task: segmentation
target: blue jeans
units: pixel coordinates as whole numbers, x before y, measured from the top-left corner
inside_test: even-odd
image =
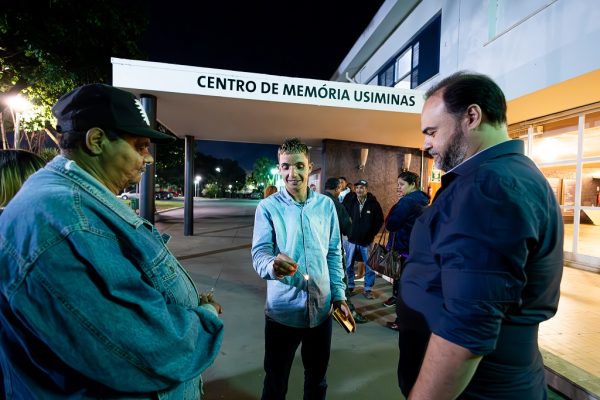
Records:
[[[376,276],[375,272],[370,267],[368,264],[369,252],[369,246],[363,246],[352,243],[348,241],[344,241],[346,254],[347,276],[348,282],[347,287],[352,290],[355,286],[354,277],[355,276],[354,269],[354,255],[355,251],[360,251],[365,267],[365,272],[364,291],[370,291],[374,284]]]
[[[265,335],[265,349],[264,368],[266,372],[261,400],[284,400],[286,396],[290,371],[297,347],[302,343],[301,352],[302,361],[304,366],[304,400],[325,400],[327,387],[326,374],[330,356],[332,329],[332,317],[327,318],[321,325],[311,328],[295,328],[280,324],[266,316]]]

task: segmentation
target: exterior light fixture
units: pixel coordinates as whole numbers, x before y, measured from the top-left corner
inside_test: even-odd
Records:
[[[367,148],[362,148],[360,152],[360,162],[358,166],[359,171],[360,170],[364,170],[366,165],[369,149]]]

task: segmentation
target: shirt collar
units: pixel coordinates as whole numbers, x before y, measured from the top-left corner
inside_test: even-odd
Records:
[[[468,158],[452,169],[448,171],[441,177],[442,187],[437,192],[432,202],[436,200],[439,194],[459,175],[468,175],[478,168],[482,164],[487,161],[507,154],[524,154],[524,142],[521,140],[514,139],[516,140],[508,140],[487,148],[479,152]]]
[[[136,228],[143,224],[148,222],[131,211],[132,210],[120,201],[110,190],[82,168],[74,161],[68,159],[61,155],[59,155],[46,165],[46,168],[67,177],[85,191],[89,193],[98,201],[111,209],[125,221]]]
[[[442,182],[446,176],[451,177],[454,175],[467,175],[480,166],[480,165],[489,160],[507,154],[515,153],[518,154],[524,154],[524,142],[521,140],[508,140],[487,148],[471,156],[450,170],[446,172],[442,178]]]
[[[307,204],[313,200],[315,198],[316,194],[315,192],[311,190],[307,186],[308,195],[306,200],[304,203],[300,203],[295,200],[289,193],[285,187],[280,191],[282,194],[282,198],[289,204],[293,203],[298,204]]]

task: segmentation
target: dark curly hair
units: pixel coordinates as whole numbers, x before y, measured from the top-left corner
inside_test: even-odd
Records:
[[[278,158],[282,154],[299,154],[297,153],[304,154],[310,161],[310,152],[308,146],[300,141],[300,139],[295,137],[286,139],[280,147],[278,151]]]
[[[414,184],[415,186],[419,180],[419,175],[413,172],[409,171],[402,171],[398,176],[398,178],[403,180],[409,184],[410,185]]]

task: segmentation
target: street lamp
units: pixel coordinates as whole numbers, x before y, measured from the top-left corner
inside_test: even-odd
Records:
[[[31,108],[32,106],[30,102],[26,99],[19,95],[16,95],[8,98],[7,102],[11,110],[11,115],[13,119],[14,129],[14,148],[16,149],[20,148],[20,143],[21,139],[20,134],[20,121],[21,113]]]
[[[200,177],[202,176],[197,175],[195,178],[194,185],[195,183],[195,197],[198,197],[198,190],[199,184],[202,178]]]
[[[217,196],[217,192],[219,192],[220,188],[220,177],[221,169],[220,167],[216,167],[215,170],[219,175],[218,174],[217,181],[217,190],[215,192],[215,199]]]
[[[228,186],[230,194],[230,198],[232,198],[232,186],[230,183]]]

